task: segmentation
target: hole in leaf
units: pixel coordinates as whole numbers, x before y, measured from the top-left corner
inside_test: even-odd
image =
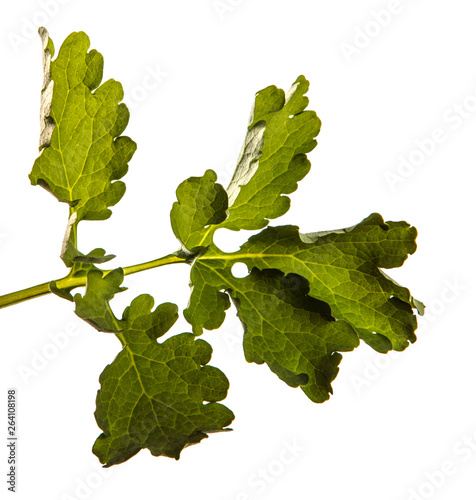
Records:
[[[249,274],[248,268],[246,264],[239,262],[234,264],[231,270],[232,275],[236,278],[244,278],[248,276]]]

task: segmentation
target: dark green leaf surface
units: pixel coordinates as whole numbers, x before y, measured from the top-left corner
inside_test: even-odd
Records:
[[[176,335],[159,344],[156,339],[165,334],[177,319],[177,306],[169,303],[161,304],[153,312],[154,299],[148,295],[139,295],[125,310],[120,321],[112,313],[109,302],[115,294],[123,290],[120,286],[123,276],[122,269],[117,269],[102,277],[100,271],[91,271],[88,275],[88,282],[84,298],[77,294],[75,298],[77,314],[101,331],[113,331],[121,342],[123,348],[114,361],[106,367],[100,377],[101,388],[98,392],[95,416],[99,426],[103,431],[94,444],[93,451],[102,463],[108,466],[124,462],[144,448],[148,448],[154,456],[162,455],[178,459],[183,448],[201,441],[208,433],[226,430],[234,417],[230,410],[217,402],[225,398],[229,384],[225,375],[219,370],[207,364],[211,360],[212,348],[208,343],[188,333]]]
[[[391,268],[401,266],[406,258],[416,250],[416,230],[405,223],[384,222],[380,215],[373,214],[356,226],[342,232],[335,232],[322,236],[305,236],[303,241],[296,227],[288,226],[267,229],[247,242],[238,253],[249,267],[268,268],[277,268],[287,273],[294,272],[306,278],[310,284],[310,295],[329,304],[335,317],[350,322],[358,331],[368,335],[378,334],[389,339],[391,349],[402,350],[415,340],[416,319],[412,312],[413,301],[409,291],[388,278],[379,268]]]
[[[302,235],[295,226],[269,227],[253,237],[236,253],[226,254],[213,245],[194,262],[191,273],[192,293],[189,306],[185,311],[185,317],[193,326],[194,333],[198,335],[205,329],[218,328],[226,315],[228,293],[238,305],[238,313],[245,326],[245,355],[249,361],[267,362],[271,369],[292,386],[304,373],[306,384],[312,384],[304,391],[314,400],[323,400],[325,391],[330,392],[330,386],[322,381],[332,381],[340,357],[332,353],[355,347],[357,335],[379,352],[404,349],[415,340],[416,319],[412,310],[420,305],[414,301],[408,290],[386,276],[381,269],[401,266],[409,254],[415,251],[416,229],[403,222],[384,222],[380,215],[374,213],[358,225],[344,230]],[[283,304],[283,292],[277,284],[270,286],[270,278],[256,271],[267,270],[295,276],[309,285],[305,292],[299,287],[299,298],[287,292],[288,300]],[[296,303],[318,304],[314,300],[328,307],[327,318],[332,318],[330,324],[308,310],[303,314]],[[247,278],[234,278],[232,270],[233,265],[239,262],[245,263],[252,272]],[[309,352],[309,339],[313,339],[315,351],[313,360],[306,359],[307,369],[296,352]],[[322,370],[327,374],[324,378],[312,380],[312,370]],[[332,338],[333,342],[318,344],[328,336]],[[293,356],[290,346],[294,341],[296,351]],[[286,356],[290,357],[288,366],[284,362]],[[340,332],[340,336],[335,333],[336,327]],[[259,284],[260,276],[265,280]],[[337,361],[333,365],[329,359]]]
[[[338,352],[350,351],[359,345],[359,336],[350,324],[344,321],[337,321],[332,316],[328,305],[309,296],[309,283],[299,275],[291,274],[286,275],[275,269],[260,271],[255,267],[248,277],[240,279],[234,278],[224,285],[233,287],[230,293],[244,327],[244,352],[247,361],[261,364],[266,362],[271,370],[290,386],[295,387],[299,386],[313,402],[324,402],[332,392],[331,383],[337,375],[339,364],[343,356]]]

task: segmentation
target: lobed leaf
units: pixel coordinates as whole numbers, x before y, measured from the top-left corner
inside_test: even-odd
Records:
[[[61,47],[55,60],[51,60],[54,52],[53,45],[45,28],[40,28],[40,34],[43,42],[45,75],[43,87],[41,113],[42,131],[40,139],[41,154],[34,163],[30,176],[32,185],[40,185],[52,193],[59,201],[67,203],[70,208],[70,220],[62,252],[62,256],[69,268],[73,265],[74,258],[82,255],[76,248],[76,226],[82,220],[106,220],[111,214],[109,207],[114,205],[124,196],[125,184],[118,180],[126,174],[129,162],[136,149],[136,145],[130,138],[120,135],[126,127],[129,119],[129,112],[125,104],[119,104],[124,95],[121,84],[111,79],[101,84],[103,72],[103,56],[95,50],[88,51],[90,42],[86,34],[82,32],[70,34]]]
[[[321,122],[314,111],[305,111],[309,101],[304,94],[308,91],[309,83],[303,76],[299,76],[287,94],[274,86],[270,86],[257,93],[249,122],[248,130],[235,172],[227,190],[229,197],[229,217],[221,226],[232,230],[249,229],[259,229],[267,225],[270,219],[279,217],[288,211],[290,204],[289,197],[282,195],[293,193],[297,188],[297,184],[308,172],[311,167],[306,155],[317,145],[315,138],[320,130]]]
[[[120,286],[124,277],[123,269],[119,268],[112,271],[103,277],[102,271],[96,270],[89,271],[87,275],[87,283],[84,296],[78,293],[74,296],[76,307],[75,311],[77,315],[97,329],[101,331],[110,332],[120,332],[124,327],[125,324],[116,319],[110,307],[109,302],[115,294],[125,290],[126,288]]]
[[[102,277],[99,271],[90,271],[84,298],[77,294],[75,298],[77,314],[101,331],[113,331],[121,342],[123,348],[114,361],[104,369],[100,377],[101,386],[97,396],[96,420],[103,432],[97,439],[92,450],[106,467],[124,462],[144,448],[148,448],[154,456],[162,455],[178,459],[184,447],[200,442],[208,433],[226,430],[234,417],[230,410],[217,402],[225,398],[229,384],[225,375],[218,369],[207,364],[211,360],[212,348],[208,343],[187,332],[173,336],[159,344],[156,340],[166,333],[178,317],[176,305],[168,303],[161,304],[153,312],[154,299],[148,295],[140,295],[125,309],[121,320],[116,319],[108,302],[121,290],[123,270],[117,269]]]
[[[282,195],[293,193],[297,188],[297,183],[309,172],[310,164],[306,155],[318,144],[314,138],[319,134],[321,122],[314,111],[305,110],[309,100],[305,95],[310,83],[300,75],[287,94],[273,85],[257,92],[251,114],[248,129],[235,172],[226,193],[220,184],[216,183],[216,174],[209,169],[203,177],[192,177],[182,183],[177,190],[177,201],[172,208],[171,221],[174,234],[189,251],[198,246],[209,246],[212,242],[213,234],[219,227],[235,230],[264,228],[273,219],[283,215],[290,207],[290,198]]]
[[[360,344],[358,334],[350,324],[344,321],[337,321],[332,316],[328,305],[309,296],[309,283],[300,276],[295,274],[284,275],[281,271],[272,269],[261,271],[254,267],[249,276],[241,279],[231,279],[233,287],[229,292],[237,308],[238,315],[244,326],[243,346],[246,360],[259,364],[266,363],[273,372],[291,387],[300,387],[313,402],[324,402],[332,392],[331,382],[335,379],[342,356],[340,352],[351,351]]]
[[[384,222],[380,215],[373,214],[356,226],[343,230],[302,235],[295,226],[269,227],[251,238],[237,252],[226,254],[213,245],[193,263],[191,272],[192,292],[189,305],[184,314],[197,336],[205,329],[219,328],[228,307],[227,294],[237,303],[238,315],[245,325],[244,353],[248,360],[260,363],[265,361],[286,383],[302,385],[309,397],[316,401],[322,401],[331,390],[329,383],[335,376],[339,358],[334,352],[348,350],[358,336],[379,352],[386,352],[391,349],[400,351],[416,340],[415,331],[417,324],[413,309],[422,305],[412,298],[409,291],[385,275],[381,269],[400,266],[415,249],[416,229],[404,222]],[[301,284],[294,294],[277,282],[283,275],[292,276]],[[247,278],[235,278],[232,271],[233,265],[240,262],[246,264],[251,273]],[[329,335],[344,341],[343,345],[321,342]],[[314,342],[313,360],[297,354],[310,351],[309,342]],[[318,315],[319,307],[327,307],[327,313]],[[326,376],[316,379],[316,370],[324,372]],[[346,333],[343,338],[336,336],[335,329]]]
[[[217,177],[215,172],[208,169],[202,177],[191,177],[180,184],[176,191],[178,201],[174,203],[170,215],[172,228],[176,237],[180,240],[184,247],[191,251],[196,247],[211,244],[211,238],[207,238],[209,226],[219,224],[227,218],[228,198],[226,191],[220,184],[216,183]]]

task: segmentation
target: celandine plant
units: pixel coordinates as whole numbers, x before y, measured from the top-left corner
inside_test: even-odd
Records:
[[[92,450],[106,467],[123,462],[147,447],[154,456],[164,455],[178,459],[183,448],[202,440],[209,433],[227,430],[235,415],[218,401],[225,399],[229,384],[224,373],[208,364],[213,348],[198,336],[204,331],[219,328],[232,301],[244,328],[243,348],[247,362],[266,364],[278,377],[292,387],[300,387],[311,401],[319,403],[328,400],[343,352],[354,350],[362,340],[379,352],[401,351],[415,341],[416,310],[422,315],[424,306],[381,270],[400,266],[416,249],[416,229],[405,222],[386,222],[375,212],[352,228],[301,235],[297,226],[268,226],[270,220],[285,214],[291,205],[288,197],[311,168],[306,154],[315,148],[321,122],[313,111],[306,110],[308,81],[301,75],[286,94],[273,85],[257,92],[244,143],[233,178],[227,189],[217,183],[216,173],[208,169],[202,177],[191,177],[179,185],[170,216],[172,228],[180,243],[179,250],[152,261],[128,267],[104,270],[97,267],[114,258],[99,247],[83,254],[78,245],[78,225],[83,220],[106,220],[126,189],[121,180],[136,149],[136,143],[122,135],[129,118],[121,84],[111,79],[101,85],[104,58],[95,49],[88,52],[90,41],[84,32],[70,34],[53,61],[54,47],[46,29],[39,28],[43,45],[44,77],[41,104],[40,153],[29,176],[32,184],[42,186],[60,201],[69,204],[69,216],[61,256],[69,272],[62,278],[0,297],[0,308],[50,293],[74,303],[76,314],[100,331],[114,333],[123,349],[101,374],[95,416],[102,431]],[[153,309],[154,301],[150,294],[136,297],[119,318],[113,313],[109,302],[121,291],[125,275],[169,264],[185,263],[191,267],[191,298],[183,313],[194,333],[180,333],[158,342],[178,318],[177,306],[166,302]],[[237,252],[224,253],[213,243],[214,232],[222,227],[232,230],[263,230],[246,241]],[[237,263],[245,263],[250,273],[240,279],[231,270]],[[78,287],[85,287],[83,294],[71,292]]]

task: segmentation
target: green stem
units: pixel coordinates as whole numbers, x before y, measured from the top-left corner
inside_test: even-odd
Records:
[[[39,285],[38,285],[19,291],[4,295],[0,297],[0,308],[7,307],[7,306],[16,304],[30,299],[51,293],[49,287],[49,283],[44,283]]]
[[[51,293],[50,285],[51,281],[15,292],[0,296],[0,309],[38,297]],[[135,265],[124,267],[124,275],[127,275],[162,266],[177,263],[188,263],[190,258],[173,253],[158,259]],[[86,285],[86,276],[76,277],[68,275],[60,279],[54,280],[57,288],[61,290],[77,288]],[[103,270],[104,275],[108,274],[111,270]]]

